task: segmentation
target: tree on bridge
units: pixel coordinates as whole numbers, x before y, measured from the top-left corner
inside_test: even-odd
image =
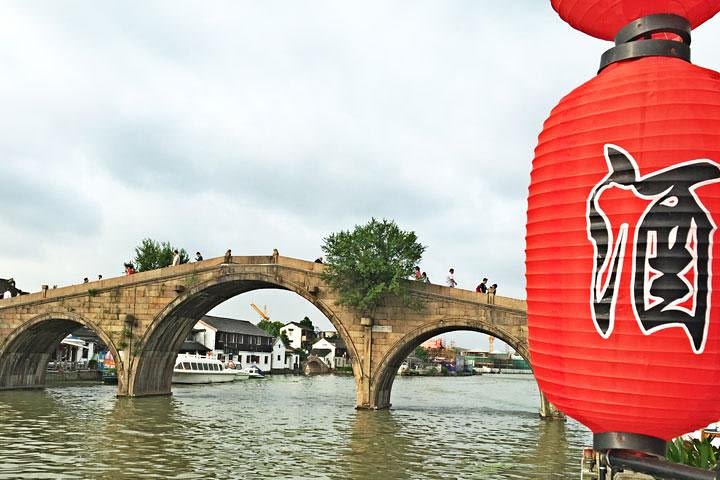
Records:
[[[135,257],[133,261],[137,271],[146,271],[169,266],[172,264],[173,256],[173,252],[176,248],[168,242],[159,242],[149,238],[145,238],[141,242],[135,249]],[[185,249],[178,249],[179,251],[181,264],[189,262],[189,256]]]
[[[330,235],[323,240],[322,249],[326,257],[327,268],[323,274],[324,280],[339,293],[340,303],[356,308],[365,314],[371,314],[389,294],[401,298],[406,305],[419,307],[419,304],[412,302],[405,280],[413,273],[414,266],[418,264],[426,247],[419,243],[415,233],[403,231],[393,221],[372,219],[366,225],[356,226],[353,231],[341,231]]]

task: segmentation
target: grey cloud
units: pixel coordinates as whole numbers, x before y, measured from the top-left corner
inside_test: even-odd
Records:
[[[442,199],[434,198],[413,185],[398,182],[392,168],[375,161],[351,156],[337,157],[319,152],[315,158],[303,158],[304,152],[294,161],[283,164],[233,156],[231,152],[215,152],[211,145],[206,152],[197,147],[203,142],[195,141],[159,125],[115,126],[108,131],[108,136],[99,140],[93,155],[96,160],[106,165],[116,177],[139,190],[152,189],[189,195],[205,191],[213,191],[227,195],[242,203],[248,203],[314,217],[340,216],[348,213],[358,214],[382,211],[387,217],[400,214],[433,215],[442,205]]]
[[[53,179],[35,178],[40,172],[25,171],[22,175],[6,170],[3,174],[3,186],[0,190],[0,203],[3,207],[0,211],[0,220],[37,232],[41,231],[51,235],[62,233],[89,235],[98,231],[101,223],[99,207],[70,184],[56,184]]]

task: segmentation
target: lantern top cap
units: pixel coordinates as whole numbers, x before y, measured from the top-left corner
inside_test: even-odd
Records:
[[[605,0],[551,0],[552,6],[562,19],[576,29],[594,37],[605,40],[613,40],[618,33],[623,27],[637,18],[660,14],[672,14],[685,18],[693,29],[697,27],[712,17],[720,11],[720,0],[620,0],[612,2]]]
[[[685,18],[672,14],[656,14],[645,17],[638,18],[622,28],[615,37],[616,46],[606,51],[601,58],[600,71],[612,63],[643,57],[656,56],[662,56],[678,58],[690,62],[691,26]],[[653,38],[654,33],[662,36],[660,38]]]

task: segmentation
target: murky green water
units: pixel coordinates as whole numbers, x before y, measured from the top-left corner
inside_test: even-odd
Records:
[[[211,386],[175,386],[173,396],[116,400],[114,387],[101,385],[53,388],[35,392],[0,392],[0,478],[145,478],[302,479],[416,479],[439,478],[485,479],[579,479],[580,448],[592,441],[588,430],[574,422],[544,422],[537,417],[538,391],[532,376],[486,375],[460,378],[424,377],[398,378],[393,388],[393,410],[374,412],[354,410],[354,378],[347,376],[283,376]]]

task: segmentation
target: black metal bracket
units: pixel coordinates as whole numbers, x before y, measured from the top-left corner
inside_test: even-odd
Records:
[[[614,40],[616,45],[638,40],[642,38],[649,38],[652,34],[665,32],[676,34],[682,38],[685,44],[691,44],[691,29],[690,24],[687,19],[673,14],[655,14],[637,19],[624,26],[617,34]]]
[[[689,22],[684,18],[673,14],[656,14],[637,19],[624,26],[615,37],[616,46],[603,53],[598,73],[611,64],[619,61],[650,56],[663,56],[677,58],[690,62],[690,56],[691,30]],[[679,41],[661,39],[652,39],[652,35],[664,32],[674,34],[683,40]]]
[[[675,41],[667,40],[644,40],[642,41],[635,41],[628,43],[621,44],[604,52],[601,58],[600,71],[609,65],[616,62],[629,59],[652,56],[661,56],[678,58],[690,62],[690,47],[686,44]]]
[[[667,445],[665,440],[647,435],[621,432],[605,432],[603,433],[597,433],[593,435],[593,448],[595,451],[618,450],[630,450],[665,458]]]

